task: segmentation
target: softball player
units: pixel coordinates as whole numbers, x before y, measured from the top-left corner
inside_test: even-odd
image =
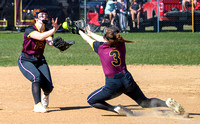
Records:
[[[26,28],[24,35],[24,40],[22,52],[18,60],[18,65],[20,70],[25,77],[32,82],[32,93],[35,103],[33,111],[38,112],[46,112],[46,107],[48,106],[49,102],[49,95],[52,91],[53,90],[53,86],[49,68],[44,56],[43,57],[44,50],[46,43],[51,46],[53,46],[52,36],[57,30],[61,25],[62,24],[58,25],[57,22],[57,17],[56,20],[52,19],[52,24],[53,28],[49,30],[45,28],[45,24],[47,24],[48,20],[48,14],[46,10],[44,9],[34,9],[33,14],[35,16],[34,20],[35,24],[32,26]],[[42,97],[42,103],[41,100],[41,89],[42,89],[44,93]]]
[[[94,51],[99,55],[100,59],[105,75],[105,85],[92,93],[88,96],[87,100],[90,105],[96,108],[111,111],[119,114],[126,115],[130,114],[130,111],[122,106],[121,105],[113,106],[107,103],[106,100],[109,100],[118,96],[122,94],[123,93],[130,97],[131,98],[139,105],[144,108],[157,107],[169,107],[173,109],[173,110],[178,113],[183,115],[184,111],[183,107],[174,100],[170,98],[166,101],[161,100],[157,98],[147,98],[143,93],[137,84],[134,80],[131,74],[127,69],[125,59],[126,51],[125,42],[131,43],[138,42],[136,41],[128,41],[123,39],[119,33],[119,29],[115,26],[113,26],[111,27],[106,28],[104,35],[104,37],[98,35],[90,31],[89,27],[87,27],[87,29],[88,35],[87,35],[80,30],[79,29],[79,33],[85,41],[89,43],[93,50]],[[91,39],[94,38],[95,40]]]

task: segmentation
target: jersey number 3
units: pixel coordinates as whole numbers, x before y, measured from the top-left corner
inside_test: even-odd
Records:
[[[121,65],[121,61],[119,51],[115,50],[112,51],[108,54],[111,56],[113,56],[114,61],[112,61],[112,66],[113,64],[116,68],[116,66],[120,66]]]

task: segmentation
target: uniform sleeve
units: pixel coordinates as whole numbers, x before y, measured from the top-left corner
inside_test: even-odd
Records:
[[[98,50],[99,46],[103,44],[105,42],[100,42],[97,41],[93,42],[93,51],[97,53],[98,53]]]
[[[31,33],[35,31],[36,31],[32,26],[31,27],[27,27],[25,30],[25,36],[29,38]]]

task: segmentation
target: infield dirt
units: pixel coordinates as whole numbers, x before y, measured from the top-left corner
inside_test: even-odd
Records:
[[[124,95],[108,101],[109,104],[116,105],[120,104],[130,109],[135,113],[135,116],[120,116],[114,113],[93,108],[90,107],[86,99],[90,93],[104,85],[105,79],[101,66],[96,66],[91,65],[87,66],[50,66],[52,78],[54,85],[54,89],[50,96],[50,102],[48,110],[48,113],[36,113],[32,111],[34,103],[31,91],[31,84],[21,73],[17,67],[0,67],[0,123],[3,124],[11,123],[30,124],[53,124],[57,123],[76,124],[146,124],[200,124],[200,66],[175,66],[153,65],[129,65],[127,66],[133,77],[144,93],[148,97],[156,97],[165,100],[170,97],[173,98],[182,105],[189,114],[189,118],[184,118],[175,114],[168,108],[150,108],[144,109],[139,106],[132,100],[128,97]]]

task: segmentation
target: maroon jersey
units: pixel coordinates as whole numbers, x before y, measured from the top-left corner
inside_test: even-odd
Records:
[[[93,44],[93,50],[99,55],[103,70],[106,76],[107,75],[111,75],[119,73],[126,69],[125,55],[126,53],[125,43],[123,42],[121,42],[119,46],[115,48],[116,47],[110,47],[107,43],[95,41]]]
[[[35,31],[36,31],[40,32],[38,28],[34,25],[32,26],[30,26],[25,29],[24,38],[24,40],[22,52],[29,55],[39,56],[43,55],[45,46],[46,45],[46,41],[44,40],[45,41],[41,41],[34,39],[30,38],[30,34]],[[45,30],[41,31],[42,32],[46,31],[48,30],[43,29]]]

